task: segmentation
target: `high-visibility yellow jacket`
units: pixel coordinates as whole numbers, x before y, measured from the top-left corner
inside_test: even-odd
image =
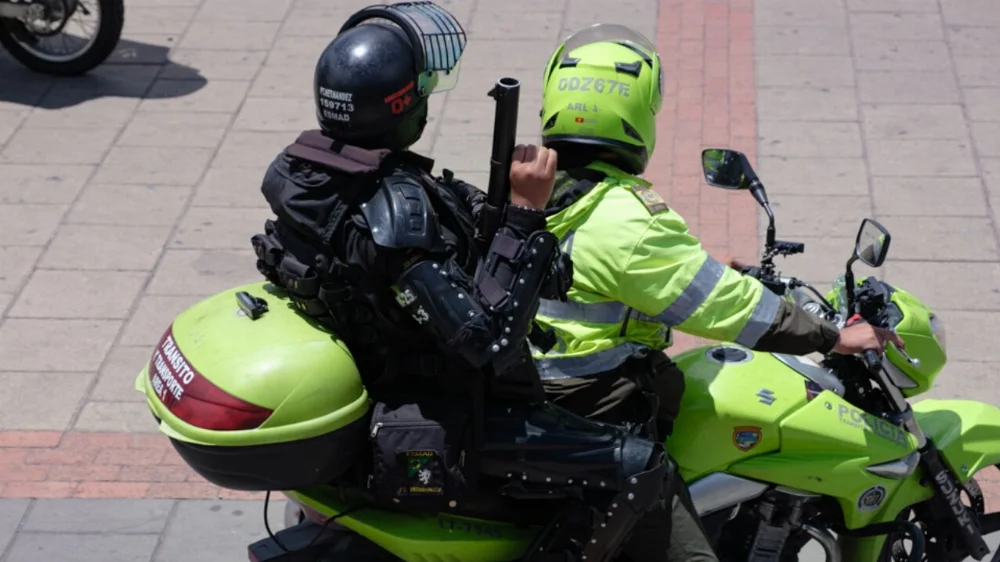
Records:
[[[777,320],[784,301],[754,279],[745,276],[710,257],[688,229],[685,221],[665,204],[647,182],[600,161],[586,168],[605,177],[595,185],[586,184],[582,194],[571,204],[547,217],[548,229],[560,239],[563,251],[569,253],[573,261],[573,283],[566,302],[543,300],[536,317],[543,328],[554,328],[558,343],[547,354],[532,349],[543,381],[586,376],[613,370],[629,359],[669,347],[672,327],[693,335],[754,347]],[[582,187],[578,181],[562,173],[557,182],[555,196]]]

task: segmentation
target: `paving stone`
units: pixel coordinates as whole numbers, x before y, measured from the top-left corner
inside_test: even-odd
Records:
[[[25,121],[24,126],[33,128],[82,129],[110,129],[118,131],[130,120],[139,103],[138,99],[126,99],[105,97],[88,99],[72,106],[54,109],[36,108]],[[62,133],[49,130],[49,134],[55,136]]]
[[[0,148],[7,141],[22,124],[26,119],[28,115],[27,111],[12,111],[0,111]]]
[[[973,122],[971,125],[972,136],[978,155],[989,157],[995,157],[1000,156],[1000,122]]]
[[[181,7],[175,6],[130,6],[129,13],[125,21],[124,36],[130,36],[137,34],[165,34],[178,35],[182,34],[193,19],[198,9],[192,6],[185,6]]]
[[[764,121],[857,121],[858,109],[856,100],[855,89],[851,87],[819,88],[768,87],[757,89],[757,118]]]
[[[12,371],[44,372],[49,371],[97,371],[122,323],[116,320],[38,319],[7,318],[0,328],[0,357],[4,357],[3,368]],[[32,354],[23,352],[32,349]]]
[[[244,251],[227,250],[166,250],[156,273],[147,288],[147,294],[156,295],[179,295],[208,296],[244,284],[264,280],[255,267],[256,258],[249,243]]]
[[[1000,88],[964,88],[963,92],[965,100],[965,105],[969,118],[974,121],[1000,121]]]
[[[947,326],[948,338],[948,355],[950,360],[957,361],[987,361],[991,362],[1000,361],[1000,350],[992,343],[995,339],[995,335],[1000,328],[1000,315],[992,311],[963,311],[937,310],[936,313],[941,316]]]
[[[296,97],[285,98],[248,98],[243,105],[232,127],[234,131],[238,130],[261,131],[273,132],[286,131],[292,134],[317,127],[316,108],[314,98]],[[302,95],[310,90],[304,90]]]
[[[957,104],[927,105],[915,106],[911,105],[876,104],[862,105],[863,121],[863,131],[868,139],[885,140],[921,139],[934,140],[968,140],[969,134],[964,119],[962,106]]]
[[[855,39],[855,62],[857,70],[912,71],[951,71],[951,61],[948,45],[942,40],[913,41],[904,39],[884,39],[875,37]]]
[[[68,204],[73,201],[94,170],[94,166],[84,165],[54,165],[41,167],[37,165],[0,164],[0,178],[4,178],[0,185],[0,204],[16,204],[20,203],[39,204]]]
[[[842,25],[818,25],[814,26],[788,25],[786,26],[758,26],[754,35],[756,55],[805,55],[850,56],[850,51],[849,37]]]
[[[202,182],[197,188],[192,205],[198,207],[269,208],[268,204],[261,192],[261,185],[265,172],[264,168],[213,168],[209,169]]]
[[[783,195],[770,198],[770,203],[776,218],[776,226],[780,239],[795,239],[803,237],[815,236],[821,232],[824,236],[850,238],[852,244],[845,251],[850,252],[861,221],[871,215],[870,204],[867,197],[847,196]],[[765,232],[762,227],[758,232]]]
[[[0,501],[0,545],[9,545],[15,534],[30,504],[30,500],[24,499],[5,499]]]
[[[49,534],[21,533],[14,542],[6,559],[9,562],[35,562],[42,560],[49,562],[93,562],[113,560],[115,562],[146,562],[156,547],[158,537],[154,535],[84,535],[72,533]]]
[[[944,260],[997,261],[998,256],[996,239],[990,219],[985,217],[905,217],[893,218],[880,216],[880,221],[893,233],[889,258],[893,260]]]
[[[95,401],[134,402],[145,402],[145,397],[134,389],[134,381],[144,366],[149,362],[152,352],[153,346],[134,346],[124,345],[120,342],[111,351],[92,391],[89,398]],[[129,327],[127,327],[123,337],[127,336]]]
[[[104,65],[96,70],[112,67],[118,69],[127,69],[139,65],[146,65],[157,70],[164,64],[168,63],[170,52],[175,46],[179,38],[179,34],[145,33],[147,34],[132,34],[119,40],[117,47],[105,61]],[[140,97],[144,94],[138,93],[131,97]]]
[[[0,162],[10,163],[43,165],[54,164],[96,164],[101,162],[118,133],[117,129],[65,129],[54,135],[52,129],[21,127],[6,144],[4,149],[0,154]]]
[[[812,87],[816,88],[851,87],[855,85],[855,79],[852,58],[845,56],[768,56],[756,58],[756,84],[760,87]]]
[[[988,0],[964,0],[960,2],[941,2],[940,5],[945,23],[951,25],[986,26],[1000,27],[1000,11],[996,10],[996,4]]]
[[[75,225],[69,224],[61,227],[39,263],[39,267],[54,269],[89,270],[124,270],[147,271],[152,270],[170,233],[169,227],[119,226],[95,225]]]
[[[194,79],[217,81],[227,80],[248,81],[253,79],[262,65],[268,53],[264,51],[223,51],[207,49],[174,49],[170,55],[170,61],[164,65],[158,78],[175,80],[182,79],[190,81]]]
[[[450,137],[461,138],[469,135],[473,136],[487,134],[491,132],[493,126],[496,104],[492,101],[485,99],[481,101],[463,99],[448,100],[444,110],[440,128],[438,132],[442,137]],[[519,134],[533,131],[540,134],[541,130],[541,123],[537,111],[528,111],[526,106],[522,104],[521,109],[518,113],[517,128]]]
[[[258,50],[265,51],[270,48],[280,24],[276,22],[258,22],[211,20],[202,20],[197,18],[187,30],[180,47],[186,49],[204,49],[250,51]]]
[[[4,244],[14,246],[41,246],[48,243],[65,211],[65,206],[59,205],[14,205],[0,204],[0,238]]]
[[[143,534],[158,534],[166,527],[167,519],[174,502],[170,500],[145,500],[141,501],[106,499],[85,499],[63,500],[41,499],[36,501],[31,513],[25,521],[23,530],[31,532],[48,532],[107,533],[120,535]]]
[[[242,168],[259,170],[261,179],[269,165],[279,153],[296,140],[298,134],[286,132],[231,131],[225,138],[212,164],[213,168]]]
[[[138,112],[117,141],[117,146],[180,147],[203,148],[214,148],[218,147],[226,133],[232,117],[230,113],[183,113]]]
[[[126,325],[119,343],[128,346],[155,346],[177,316],[197,303],[199,298],[191,296],[168,296],[144,295],[140,301],[133,315]],[[135,365],[135,373],[143,366],[141,362]]]
[[[176,114],[191,112],[212,112],[235,113],[244,101],[250,81],[222,80],[209,82],[196,91],[184,94],[179,93],[189,90],[189,81],[179,80],[158,80],[152,87],[148,96],[139,106],[140,111],[155,111]]]
[[[292,0],[205,0],[198,14],[198,19],[211,20],[251,22],[279,22],[283,21],[292,4]]]
[[[251,237],[263,231],[265,220],[273,216],[269,211],[244,208],[229,209],[225,208],[198,208],[192,207],[178,226],[176,233],[170,243],[170,248],[241,249],[249,246]]]
[[[145,95],[158,72],[161,61],[154,61],[156,64],[147,64],[143,61],[129,60],[130,64],[124,65],[106,64],[99,66],[83,76],[73,79],[73,87],[52,87],[36,105],[48,109],[61,109],[85,103],[96,98],[114,97],[121,98],[139,98]],[[134,42],[124,39],[120,42],[119,50],[126,45]]]
[[[253,82],[248,94],[251,99],[258,98],[291,97],[306,97],[310,99],[313,86],[314,71],[306,66],[281,66],[265,65],[259,72]]]
[[[858,123],[830,122],[785,122],[761,121],[758,126],[760,155],[775,155],[787,157],[812,157],[845,158],[862,156],[860,133]]]
[[[990,158],[980,158],[980,165],[982,170],[983,180],[986,187],[990,195],[1000,195],[1000,159]]]
[[[995,87],[1000,86],[1000,60],[996,57],[975,57],[955,56],[955,68],[959,83],[963,87]]]
[[[0,293],[16,293],[29,275],[42,251],[42,247],[20,246],[0,246]]]
[[[101,183],[124,184],[194,185],[200,180],[214,154],[214,149],[206,148],[117,146],[112,149],[93,181]]]
[[[937,0],[847,0],[847,6],[850,11],[855,12],[865,12],[869,11],[882,12],[938,12],[939,9]]]
[[[860,100],[864,103],[960,103],[960,95],[951,72],[874,71],[859,71],[858,76]]]
[[[147,226],[173,226],[190,194],[192,188],[188,187],[163,185],[123,185],[91,183],[85,190],[68,215],[66,223],[76,224],[132,225]]]
[[[851,195],[868,196],[868,187],[866,165],[862,158],[825,158],[821,157],[791,158],[780,156],[761,156],[755,167],[769,194],[774,195],[784,194]]]
[[[13,317],[52,318],[80,318],[123,319],[128,317],[131,305],[147,278],[147,272],[62,270],[36,270],[21,293],[9,315]]]
[[[1000,56],[1000,35],[997,27],[979,27],[949,26],[947,30],[949,44],[953,55],[963,57],[991,57]]]
[[[0,383],[6,391],[0,395],[0,426],[7,430],[35,430],[62,431],[66,430],[81,400],[95,377],[94,373],[78,373],[0,372]]]
[[[507,12],[501,17],[486,5],[481,5],[473,16],[471,25],[468,29],[470,40],[470,45],[483,40],[501,40],[510,41],[515,45],[521,40],[536,40],[546,37],[557,38],[562,27],[563,11],[558,8],[553,11],[542,11],[537,8],[532,10]],[[539,8],[544,8],[545,4],[540,4]]]
[[[279,37],[313,36],[326,38],[330,40],[333,36],[330,30],[338,30],[355,10],[351,7],[338,4],[329,4],[321,7],[314,7],[299,5],[294,5],[285,18],[283,24],[278,33]]]
[[[867,144],[871,175],[876,176],[970,176],[976,173],[971,148],[968,142],[955,140],[946,141],[924,140],[871,140]]]
[[[999,402],[995,380],[995,374],[1000,364],[987,362],[971,361],[956,361],[950,360],[936,379],[932,388],[927,394],[927,398],[946,399],[969,399],[985,401],[994,404]]]
[[[551,39],[527,39],[518,41],[514,47],[508,41],[498,40],[492,40],[470,41],[467,45],[462,57],[462,68],[489,68],[499,72],[519,70],[522,74],[531,73],[536,80],[546,65],[558,44],[557,35],[552,34]],[[500,53],[507,53],[501,57]]]
[[[213,562],[235,558],[240,552],[245,552],[247,545],[266,536],[263,520],[263,502],[249,501],[193,500],[181,502],[164,535],[162,544],[153,562],[171,562],[182,559],[186,562]],[[271,529],[283,527],[284,502],[272,502],[268,512]],[[220,528],[228,529],[222,536],[216,531]]]
[[[537,74],[541,70],[530,71],[520,70],[475,68],[463,62],[459,83],[456,88],[448,93],[448,101],[459,100],[474,100],[478,101],[489,100],[488,93],[501,77],[512,77],[521,81],[520,96],[520,112],[538,111],[542,96],[542,82]],[[482,134],[491,134],[491,131],[486,131]]]
[[[318,57],[333,39],[328,35],[321,36],[280,36],[276,39],[265,60],[265,65],[277,67],[279,66],[286,67],[296,66],[314,69]]]
[[[825,293],[829,289],[836,278],[844,274],[844,265],[852,253],[855,246],[855,236],[793,236],[784,229],[786,221],[782,220],[782,216],[776,216],[776,226],[779,239],[792,240],[804,243],[806,252],[799,255],[775,259],[775,265],[782,275],[794,276],[812,284]],[[885,274],[885,267],[877,269],[858,263],[851,267],[858,279],[871,274],[881,279]],[[859,216],[854,227],[856,231],[863,217]]]
[[[996,311],[1000,309],[1000,264],[996,263],[913,261],[899,262],[893,261],[891,265],[893,278],[898,280],[906,290],[918,296],[926,304],[934,310],[961,310]],[[902,242],[894,230],[890,229],[893,234],[890,250],[889,259],[896,257],[896,241]],[[939,245],[934,232],[924,243],[931,241],[933,245]]]
[[[916,215],[932,217],[947,216],[987,216],[986,201],[980,179],[975,177],[925,178],[921,177],[873,177],[872,181],[875,212],[879,215],[899,216]]]
[[[853,35],[858,38],[895,39],[910,41],[932,41],[944,39],[942,22],[940,17],[937,13],[929,12],[891,12],[887,13],[852,13],[849,17],[850,24]]]
[[[74,426],[76,431],[126,433],[157,433],[159,429],[150,415],[149,409],[145,402],[88,402],[83,408]]]
[[[448,168],[456,172],[475,172],[488,171],[492,146],[492,137],[483,135],[466,135],[468,136],[453,137],[441,136],[435,143],[432,155],[436,163],[436,169]]]
[[[756,2],[754,6],[755,21],[757,26],[784,25],[833,25],[838,22],[846,22],[845,8],[843,2],[839,1],[823,2],[804,2],[793,0],[777,0],[765,2]]]

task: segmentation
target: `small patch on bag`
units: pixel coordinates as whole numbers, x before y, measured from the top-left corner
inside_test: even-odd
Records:
[[[402,486],[397,490],[397,496],[430,495],[442,495],[444,483],[444,468],[441,457],[434,451],[406,451],[397,454],[398,464],[405,472]]]
[[[638,184],[634,184],[629,187],[651,214],[657,214],[669,210],[668,206],[659,194],[651,188],[647,186]]]

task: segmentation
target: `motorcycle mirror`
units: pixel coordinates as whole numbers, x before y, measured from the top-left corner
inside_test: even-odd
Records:
[[[891,236],[885,227],[876,221],[865,218],[862,223],[857,236],[854,257],[858,260],[872,267],[880,267],[885,261],[891,240]]]
[[[745,155],[737,151],[725,149],[705,149],[702,153],[703,169],[706,182],[711,186],[725,189],[736,190],[749,189],[750,182],[743,163],[748,162]]]

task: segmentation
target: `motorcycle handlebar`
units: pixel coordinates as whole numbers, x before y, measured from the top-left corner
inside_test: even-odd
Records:
[[[877,373],[881,368],[881,362],[877,352],[873,350],[867,350],[863,353],[862,357],[867,368],[872,373]]]

